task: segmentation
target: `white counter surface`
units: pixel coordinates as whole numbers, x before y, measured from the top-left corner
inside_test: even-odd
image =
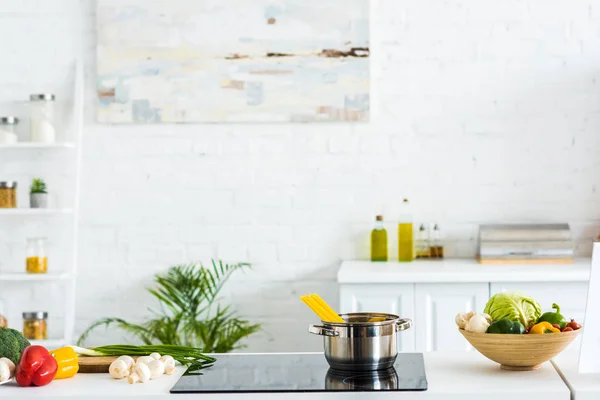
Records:
[[[483,265],[472,259],[449,259],[437,261],[416,261],[408,263],[391,262],[343,261],[338,272],[338,282],[348,284],[355,283],[359,284],[372,283],[444,283],[459,282],[464,283],[487,282],[585,282],[589,281],[591,258],[581,258],[576,260],[571,264],[523,264]]]
[[[557,370],[561,375],[571,390],[573,395],[572,400],[596,400],[600,399],[600,373],[588,374],[580,374],[578,371],[578,360],[579,352],[575,351],[569,352],[565,351],[559,355],[552,362]]]
[[[183,368],[179,369],[177,374],[172,376],[164,376],[158,380],[132,385],[122,380],[113,380],[106,374],[79,374],[70,379],[55,381],[44,387],[21,388],[13,384],[0,386],[0,398],[29,399],[48,399],[101,397],[113,400],[124,399],[175,399],[180,398],[227,399],[231,398],[256,400],[265,398],[318,399],[396,399],[441,400],[499,400],[516,399],[539,400],[570,400],[570,392],[550,362],[546,363],[540,370],[528,372],[513,372],[501,370],[498,365],[488,360],[476,352],[460,352],[458,353],[425,353],[424,357],[429,390],[421,392],[369,392],[305,393],[275,393],[203,395],[195,394],[191,395],[169,394],[169,390],[175,383],[183,372]]]

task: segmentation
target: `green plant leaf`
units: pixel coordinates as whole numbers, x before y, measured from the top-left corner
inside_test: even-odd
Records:
[[[217,304],[218,296],[226,283],[233,273],[251,267],[249,263],[228,264],[211,260],[211,267],[205,268],[200,262],[170,267],[165,273],[155,275],[155,286],[147,290],[158,301],[161,307],[157,310],[150,310],[153,317],[140,324],[133,324],[118,318],[106,318],[95,322],[83,332],[77,343],[82,346],[92,330],[100,326],[113,326],[129,333],[147,345],[159,343],[166,345],[178,345],[195,347],[206,353],[218,353],[227,352],[244,347],[238,343],[248,336],[257,332],[262,328],[260,324],[253,324],[238,317],[229,305]]]
[[[46,188],[46,184],[43,179],[39,178],[34,178],[32,181],[30,188],[30,192],[31,194],[38,193],[47,193]]]

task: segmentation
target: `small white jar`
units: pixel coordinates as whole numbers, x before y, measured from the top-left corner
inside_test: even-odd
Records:
[[[18,137],[15,130],[19,120],[18,118],[11,116],[5,117],[0,117],[0,144],[14,144],[18,142]]]
[[[30,133],[31,141],[35,142],[50,143],[54,143],[56,139],[55,126],[55,113],[54,109],[55,101],[55,96],[52,94],[34,94],[30,96]]]

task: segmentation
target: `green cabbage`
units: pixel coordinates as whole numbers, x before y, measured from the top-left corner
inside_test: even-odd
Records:
[[[484,313],[489,314],[494,322],[503,318],[507,318],[511,320],[520,322],[524,327],[528,328],[535,324],[542,312],[541,306],[532,298],[517,292],[505,292],[495,294],[490,298],[485,307]]]

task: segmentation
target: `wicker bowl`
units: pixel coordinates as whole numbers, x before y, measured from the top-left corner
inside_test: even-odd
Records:
[[[581,329],[574,331],[549,334],[501,334],[473,333],[459,328],[460,332],[471,345],[484,356],[493,361],[500,364],[501,368],[506,370],[521,371],[525,371],[538,369],[545,362],[553,358],[565,349],[580,334]]]

